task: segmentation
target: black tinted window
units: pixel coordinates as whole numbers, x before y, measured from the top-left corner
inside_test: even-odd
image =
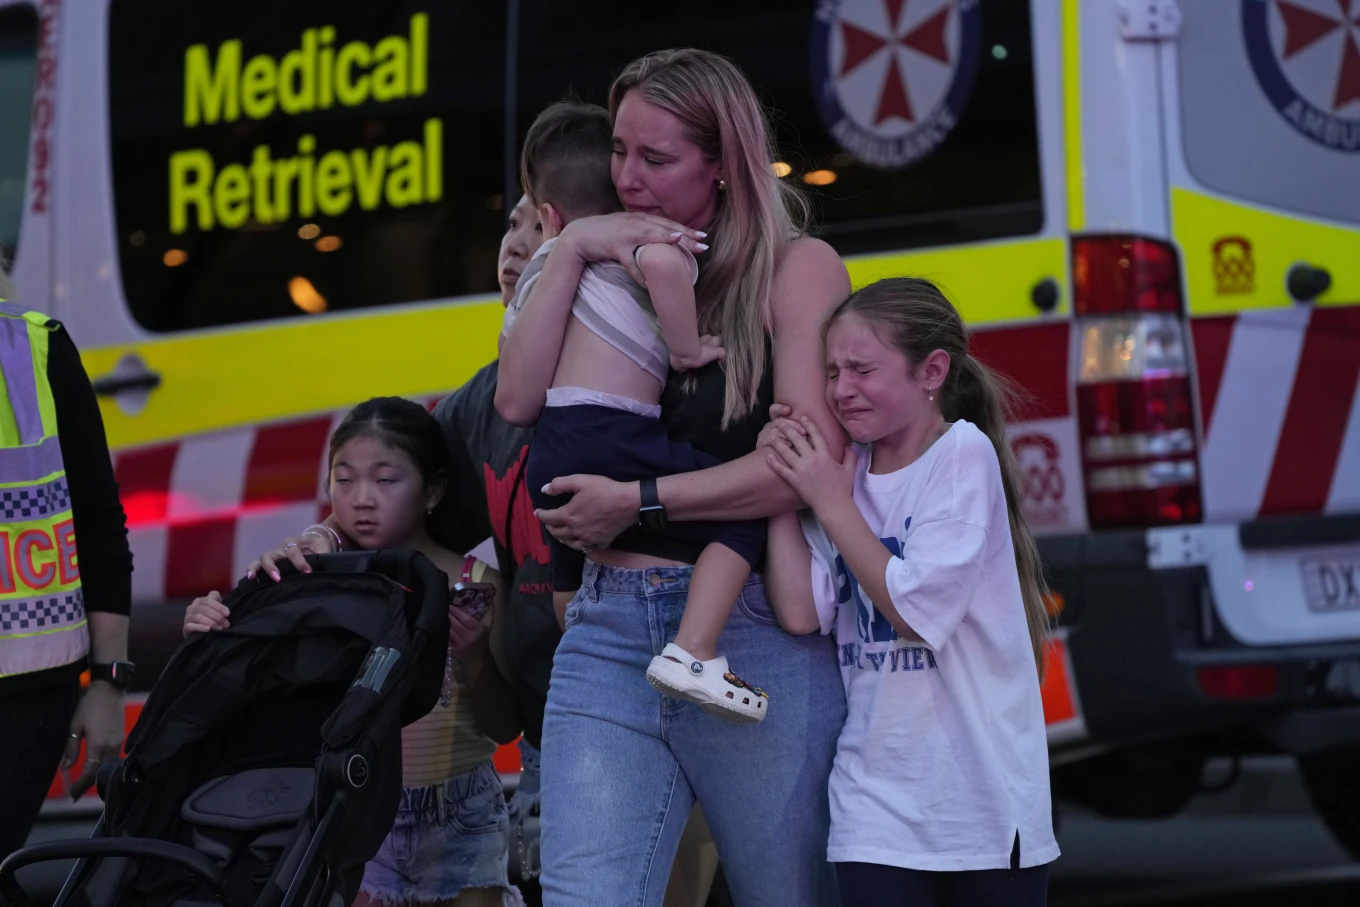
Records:
[[[1043,217],[1028,3],[1011,0],[912,0],[823,0],[819,3],[784,0],[692,0],[680,6],[605,0],[524,0],[521,12],[519,115],[521,134],[538,111],[570,90],[587,100],[604,103],[611,77],[634,57],[659,48],[698,45],[738,61],[775,113],[780,156],[791,167],[788,179],[813,182],[821,231],[843,254],[1036,233]]]
[[[110,120],[118,242],[124,288],[132,314],[149,330],[168,331],[494,291],[496,247],[502,227],[504,10],[497,4],[403,0],[378,4],[352,0],[286,3],[269,0],[185,4],[159,0],[113,0],[109,16]]]

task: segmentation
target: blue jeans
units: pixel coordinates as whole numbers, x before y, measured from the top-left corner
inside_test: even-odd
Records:
[[[542,880],[545,907],[655,907],[662,903],[674,855],[696,796],[705,811],[734,901],[744,907],[818,907],[839,904],[834,868],[826,859],[829,819],[827,783],[846,708],[833,643],[823,635],[792,637],[779,628],[758,575],[747,581],[718,646],[739,676],[770,692],[769,715],[760,725],[733,724],[707,714],[694,704],[659,696],[644,679],[648,663],[676,635],[693,567],[619,569],[588,562],[583,586],[567,609],[565,633],[555,656],[544,722],[542,768]]]

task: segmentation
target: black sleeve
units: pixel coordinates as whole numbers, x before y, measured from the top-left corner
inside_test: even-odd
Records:
[[[487,509],[482,465],[473,456],[468,446],[466,395],[467,385],[439,402],[433,413],[440,425],[453,463],[454,471],[448,493],[457,496],[451,511],[452,521],[448,543],[455,551],[469,552],[492,534]]]
[[[128,543],[125,514],[119,498],[101,416],[93,389],[75,346],[63,327],[52,332],[49,342],[48,374],[58,425],[59,442],[67,477],[86,610],[130,615],[132,558]]]

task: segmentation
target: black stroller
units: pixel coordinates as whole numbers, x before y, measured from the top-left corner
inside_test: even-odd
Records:
[[[413,551],[391,550],[312,557],[313,574],[286,573],[281,582],[243,581],[225,601],[232,613],[229,629],[187,639],[166,667],[127,742],[127,757],[102,767],[98,784],[106,809],[91,839],[44,843],[15,852],[0,867],[0,899],[16,906],[30,903],[14,872],[28,864],[79,857],[54,907],[208,907],[335,907],[353,901],[365,862],[376,853],[394,820],[400,796],[400,727],[431,711],[441,691],[448,626],[446,577],[431,561]]]

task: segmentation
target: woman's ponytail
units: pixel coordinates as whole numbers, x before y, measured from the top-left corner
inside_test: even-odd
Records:
[[[938,348],[950,356],[951,368],[942,390],[941,411],[947,423],[963,419],[977,426],[990,439],[999,462],[1013,546],[1030,639],[1041,677],[1045,669],[1045,654],[1051,623],[1046,604],[1048,589],[1041,566],[1037,546],[1025,519],[1019,491],[1022,486],[1018,464],[1005,434],[1006,417],[1018,395],[1012,384],[970,354],[968,335],[958,312],[932,282],[918,278],[899,277],[881,280],[851,295],[831,315],[822,333],[839,318],[851,313],[881,327],[914,366]]]

